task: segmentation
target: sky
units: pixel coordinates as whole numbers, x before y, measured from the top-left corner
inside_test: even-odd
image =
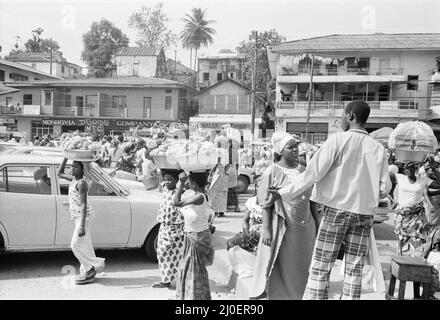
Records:
[[[216,30],[213,45],[200,50],[199,55],[217,54],[221,49],[235,49],[242,40],[248,40],[251,30],[265,31],[274,28],[289,41],[333,34],[364,34],[380,32],[387,33],[433,33],[440,32],[440,0],[409,0],[405,1],[389,0],[374,1],[356,0],[235,0],[165,0],[161,1],[117,0],[0,0],[0,34],[1,58],[8,54],[16,42],[16,36],[20,37],[19,45],[23,45],[31,36],[31,31],[39,27],[44,29],[43,38],[52,38],[58,42],[65,58],[70,62],[85,66],[87,65],[80,59],[83,48],[82,35],[88,31],[92,23],[103,18],[111,21],[129,37],[131,46],[135,46],[136,32],[128,26],[128,17],[143,6],[153,6],[159,2],[164,2],[164,11],[169,19],[168,28],[178,35],[184,27],[183,17],[194,8],[206,9],[207,18],[216,22],[211,26]],[[170,48],[166,51],[167,57],[174,59],[175,51],[179,60],[189,67],[189,52],[178,43],[175,47]]]

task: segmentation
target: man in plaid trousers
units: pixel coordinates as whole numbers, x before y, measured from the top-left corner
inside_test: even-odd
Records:
[[[331,135],[312,158],[306,169],[295,182],[277,191],[272,190],[273,202],[281,198],[288,200],[296,198],[309,188],[315,185],[311,200],[323,205],[322,217],[316,240],[307,283],[303,299],[307,300],[328,299],[328,290],[330,274],[342,242],[345,246],[345,270],[343,292],[342,299],[360,299],[363,261],[367,253],[370,240],[370,233],[373,222],[374,209],[378,206],[379,199],[384,197],[389,193],[391,186],[386,150],[381,144],[370,137],[364,127],[370,112],[370,107],[365,101],[351,101],[345,108],[342,117],[342,131]]]

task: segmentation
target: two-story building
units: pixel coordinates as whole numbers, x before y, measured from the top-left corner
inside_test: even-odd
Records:
[[[226,124],[230,124],[241,131],[245,140],[249,142],[251,133],[251,90],[243,85],[231,79],[225,79],[218,82],[214,85],[199,92],[194,96],[198,101],[198,116],[189,118],[190,132],[195,132],[200,129],[217,129]],[[255,115],[255,132],[257,136],[261,122],[262,124],[261,116],[264,110],[264,99],[257,95],[257,103]]]
[[[112,78],[100,78],[65,80],[43,80],[28,82],[11,82],[4,85],[20,90],[18,95],[15,91],[11,102],[14,107],[19,104],[20,108],[11,108],[1,105],[1,114],[17,121],[18,130],[28,132],[28,139],[46,134],[58,135],[64,132],[79,130],[83,132],[120,133],[136,126],[149,127],[156,121],[188,122],[190,116],[194,115],[197,110],[192,100],[195,90],[179,82],[163,79],[139,77],[116,77]]]
[[[142,47],[127,47],[120,50],[115,56],[115,60],[117,68],[117,76],[132,76],[165,78],[167,74],[166,56],[163,49],[158,50]]]
[[[0,106],[2,106],[6,109],[22,108],[22,106],[18,104],[19,90],[11,87],[5,86],[3,82],[13,83],[19,81],[30,81],[48,79],[62,79],[60,78],[35,69],[24,64],[14,62],[2,59],[0,59]],[[0,114],[0,136],[12,134],[18,134],[17,121],[12,117]],[[16,103],[14,106],[13,102]]]
[[[435,63],[435,57],[440,54],[440,34],[423,33],[417,34],[377,34],[333,35],[281,43],[268,49],[269,61],[276,61],[270,65],[272,76],[277,78],[276,95],[276,130],[297,133],[304,137],[310,96],[309,141],[316,143],[325,140],[328,134],[338,130],[339,121],[344,107],[350,100],[361,99],[367,101],[372,108],[366,130],[371,131],[384,126],[395,127],[399,122],[419,119],[424,121],[428,119],[427,88]]]
[[[198,87],[202,90],[212,86],[221,81],[227,78],[242,82],[244,78],[244,68],[245,56],[242,54],[219,54],[215,55],[203,56],[198,58],[198,78]]]
[[[13,56],[7,57],[5,59],[32,67],[32,68],[57,77],[69,79],[82,77],[82,67],[76,64],[69,62],[63,57],[61,53],[53,52],[52,54],[43,52],[24,52]]]

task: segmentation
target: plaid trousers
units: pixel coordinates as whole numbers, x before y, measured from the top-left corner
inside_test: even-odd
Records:
[[[309,275],[303,299],[306,300],[321,300],[328,299],[328,291],[330,274],[334,263],[337,257],[341,244],[344,243],[345,249],[345,270],[343,292],[343,298],[347,299],[360,299],[361,289],[362,273],[364,261],[364,257],[367,255],[370,238],[370,230],[373,224],[373,216],[369,215],[363,215],[339,210],[324,206],[322,211],[323,215],[315,244],[312,260],[309,271]]]

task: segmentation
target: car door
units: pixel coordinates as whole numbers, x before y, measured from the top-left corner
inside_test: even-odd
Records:
[[[37,165],[33,164],[25,165],[21,164],[17,165],[10,164],[2,167],[0,170],[0,221],[6,230],[8,239],[8,247],[13,248],[33,249],[42,248],[50,248],[54,246],[56,218],[56,206],[55,191],[52,184],[54,174],[53,167],[49,165]]]
[[[100,183],[92,182],[89,186],[88,200],[95,213],[95,218],[92,225],[92,240],[94,247],[110,248],[113,247],[123,247],[127,245],[131,229],[131,208],[127,199],[116,194],[105,182],[101,181]],[[56,202],[57,208],[57,218],[55,244],[58,246],[68,246],[71,240],[75,222],[70,219],[68,192],[69,182],[63,179],[58,179]],[[65,172],[69,172],[68,168]]]

